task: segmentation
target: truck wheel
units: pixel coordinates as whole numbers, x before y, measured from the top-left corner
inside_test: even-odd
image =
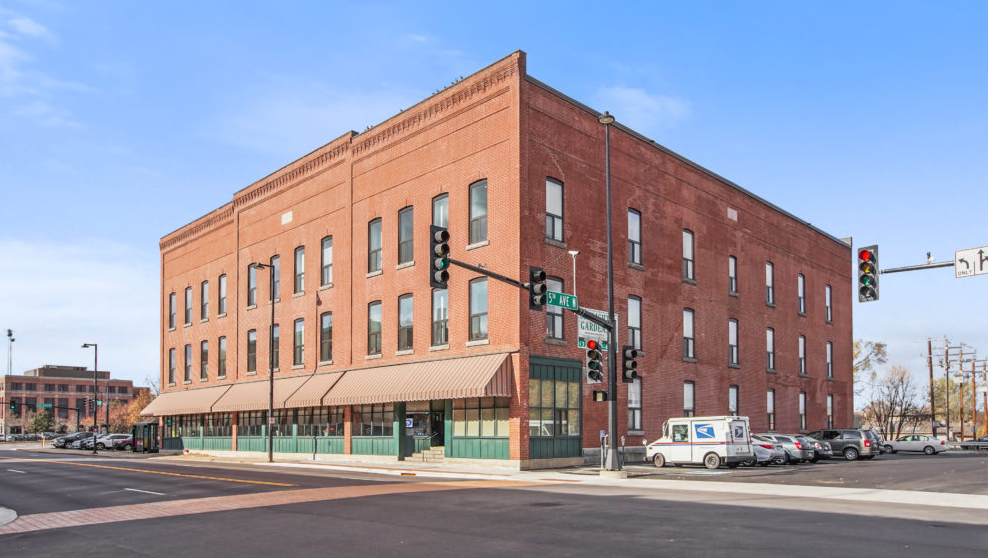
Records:
[[[660,468],[664,467],[666,461],[662,453],[656,453],[653,459],[653,463],[655,467]]]
[[[708,453],[704,458],[704,464],[707,469],[718,469],[720,466],[720,457],[715,453]]]
[[[857,460],[859,455],[859,451],[854,447],[846,447],[843,452],[844,458],[848,461],[853,461]]]

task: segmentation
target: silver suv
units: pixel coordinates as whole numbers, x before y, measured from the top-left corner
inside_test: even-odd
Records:
[[[826,429],[810,432],[809,436],[821,441],[830,442],[834,456],[842,455],[847,461],[853,461],[860,458],[871,459],[881,453],[881,445],[876,434],[870,430],[854,429]]]

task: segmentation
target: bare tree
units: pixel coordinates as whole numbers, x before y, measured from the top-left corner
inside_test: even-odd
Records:
[[[867,386],[873,386],[877,379],[876,367],[885,364],[887,360],[887,344],[877,342],[857,340],[852,343],[852,370],[855,395],[861,396]],[[866,372],[870,372],[867,380],[863,377]]]
[[[917,402],[918,390],[911,373],[904,367],[900,365],[894,365],[872,386],[871,395],[871,400],[864,410],[864,417],[887,439],[894,439],[899,437],[904,428],[917,425],[922,417],[922,410]]]

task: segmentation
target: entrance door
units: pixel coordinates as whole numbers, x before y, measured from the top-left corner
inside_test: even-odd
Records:
[[[444,434],[445,422],[445,415],[444,411],[440,411],[432,410],[430,416],[431,442],[431,447],[443,447],[445,438]]]

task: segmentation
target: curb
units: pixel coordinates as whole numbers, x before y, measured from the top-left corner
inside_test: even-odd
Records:
[[[7,508],[0,507],[0,527],[5,525],[14,521],[18,516],[16,512]]]

